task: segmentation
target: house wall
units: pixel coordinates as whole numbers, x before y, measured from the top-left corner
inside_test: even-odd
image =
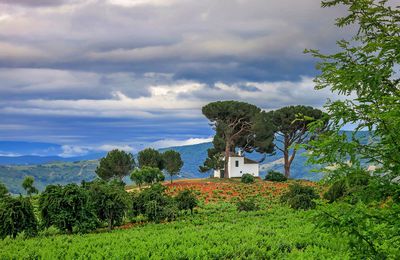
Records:
[[[242,157],[231,157],[230,156],[228,166],[229,164],[229,178],[240,177],[244,174],[247,173],[251,174],[256,177],[260,176],[259,175],[259,165],[257,164],[244,164],[244,158]],[[240,162],[239,163],[238,167],[236,167],[236,161]]]

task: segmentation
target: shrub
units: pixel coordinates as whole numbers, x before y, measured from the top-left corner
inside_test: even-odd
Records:
[[[307,186],[303,186],[299,184],[294,184],[290,186],[289,187],[289,191],[288,191],[284,194],[281,197],[281,202],[283,203],[287,203],[291,208],[296,209],[302,209],[304,210],[311,209],[315,208],[316,204],[313,200],[319,198],[319,195],[316,193],[314,188],[312,187]]]
[[[86,232],[96,228],[97,224],[97,219],[93,208],[90,202],[89,192],[85,189],[75,184],[69,184],[64,187],[60,185],[51,185],[47,186],[44,192],[40,195],[39,202],[39,207],[44,227],[56,226],[60,231],[67,231],[67,233],[72,233],[74,227],[81,232]]]
[[[255,203],[255,199],[253,198],[247,198],[243,200],[239,200],[236,204],[238,212],[239,211],[254,211],[259,210],[259,206]]]
[[[247,174],[243,174],[241,178],[241,182],[244,183],[248,183],[246,184],[253,183],[254,183],[255,179],[254,181],[254,176],[250,174],[246,173]]]
[[[9,191],[8,190],[4,184],[0,182],[0,199],[7,197],[9,195]]]
[[[24,232],[28,236],[33,236],[37,234],[37,223],[32,204],[28,198],[20,197],[16,198],[10,197],[5,197],[0,200],[0,238],[4,239],[5,237],[9,236],[15,238],[19,233]]]
[[[162,220],[170,220],[174,219],[178,211],[178,209],[174,199],[166,194],[165,193],[165,187],[160,184],[155,184],[150,187],[145,189],[139,193],[132,195],[132,216],[144,215],[148,220],[158,222]]]
[[[178,195],[175,197],[177,204],[179,210],[190,210],[191,214],[193,214],[193,210],[195,206],[196,207],[198,203],[198,201],[193,191],[186,189],[187,190],[180,191]]]
[[[346,183],[344,180],[339,180],[332,184],[332,185],[327,192],[323,195],[324,199],[328,200],[329,202],[330,203],[331,203],[344,196],[347,190]]]
[[[133,181],[140,187],[142,183],[146,183],[151,185],[151,184],[159,182],[164,181],[165,177],[160,169],[159,169],[155,167],[144,166],[140,169],[135,169],[131,174],[131,180]]]
[[[112,230],[115,225],[121,224],[124,216],[129,204],[129,194],[118,183],[114,182],[96,181],[89,185],[89,191],[91,203],[97,216],[99,220],[103,221],[107,221],[109,230]]]
[[[268,181],[282,182],[287,181],[287,177],[281,173],[276,171],[269,171],[267,175],[265,176],[265,180]]]

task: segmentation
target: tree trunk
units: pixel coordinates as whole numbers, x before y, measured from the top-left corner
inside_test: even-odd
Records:
[[[109,216],[108,225],[108,229],[110,232],[113,228],[113,220],[112,213],[110,217]]]
[[[289,159],[289,155],[287,150],[285,150],[284,155],[284,169],[285,175],[288,179],[290,176],[290,168]]]
[[[67,234],[72,234],[72,225],[71,224],[67,224],[66,226],[67,232]]]
[[[290,170],[289,153],[289,137],[285,135],[284,138],[284,153],[284,169],[285,175],[288,179],[290,176]]]
[[[172,176],[173,175],[170,175],[171,179],[170,178],[171,184],[173,183]]]
[[[229,166],[228,164],[230,152],[230,140],[228,139],[226,140],[225,153],[224,170],[224,178],[229,178],[229,171],[228,166]]]

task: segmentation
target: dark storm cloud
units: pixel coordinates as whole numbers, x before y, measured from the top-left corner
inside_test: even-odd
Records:
[[[69,1],[71,2],[71,0],[0,0],[0,4],[5,3],[3,4],[15,5],[32,6],[30,7],[41,6],[54,6],[63,4]]]
[[[7,119],[0,127],[0,139],[16,139],[27,138],[31,141],[50,137],[65,143],[93,143],[97,140],[104,142],[130,143],[137,139],[147,143],[161,139],[183,139],[193,137],[209,137],[211,132],[200,112],[200,107],[210,101],[232,99],[247,101],[266,109],[270,109],[293,104],[306,104],[321,107],[326,97],[333,97],[328,91],[313,92],[312,77],[316,74],[314,59],[302,53],[305,48],[314,48],[329,52],[335,51],[335,41],[350,36],[351,29],[339,30],[333,25],[335,18],[344,14],[344,10],[339,8],[321,9],[318,0],[221,0],[83,0],[79,1],[43,0],[0,0],[0,104],[0,116]],[[117,135],[107,134],[116,131],[121,132]]]

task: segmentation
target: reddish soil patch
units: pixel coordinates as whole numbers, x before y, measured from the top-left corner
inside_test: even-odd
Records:
[[[258,180],[252,184],[244,184],[239,181],[241,180],[224,180],[205,179],[201,180],[182,180],[172,183],[163,183],[167,188],[167,193],[174,196],[180,191],[187,189],[193,190],[198,195],[199,199],[203,200],[207,203],[209,202],[226,201],[230,201],[234,199],[239,199],[251,196],[259,196],[271,199],[275,199],[285,192],[291,182],[280,183]],[[304,185],[314,186],[317,184],[307,181],[300,181]]]

